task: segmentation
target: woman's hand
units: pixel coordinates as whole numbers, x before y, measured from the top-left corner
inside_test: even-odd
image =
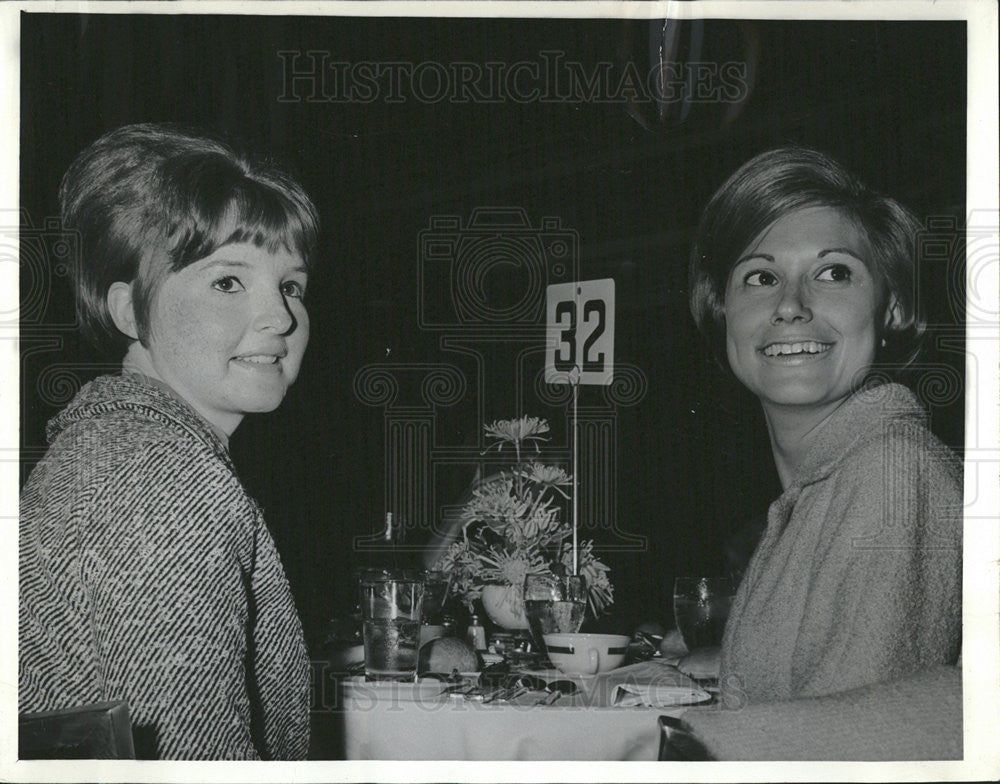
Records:
[[[667,661],[675,664],[688,654],[689,652],[684,642],[679,630],[675,627],[664,635],[659,647],[661,656]]]
[[[716,646],[709,646],[696,649],[682,658],[677,665],[678,669],[691,677],[699,680],[708,679],[718,679],[720,664],[720,648]]]

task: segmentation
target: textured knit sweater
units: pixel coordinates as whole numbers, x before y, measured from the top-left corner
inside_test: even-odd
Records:
[[[963,758],[963,711],[961,667],[943,665],[917,671],[897,680],[881,682],[830,695],[752,704],[740,710],[718,710],[717,706],[690,709],[682,719],[713,758],[720,760],[930,760]]]
[[[728,705],[834,693],[898,677],[932,665],[953,664],[959,654],[961,627],[962,499],[960,466],[951,454],[926,428],[924,412],[908,388],[888,383],[854,394],[822,426],[791,483],[769,509],[768,524],[735,598],[722,646],[720,680]]]
[[[166,759],[301,759],[308,748],[308,663],[301,627],[276,549],[260,511],[241,485],[224,446],[205,420],[174,396],[133,376],[103,376],[86,385],[48,427],[50,447],[22,490],[20,516],[19,712],[35,712],[109,700],[127,700],[139,753]]]

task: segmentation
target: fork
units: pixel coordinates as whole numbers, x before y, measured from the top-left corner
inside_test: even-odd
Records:
[[[562,691],[554,690],[537,700],[534,704],[535,706],[544,705],[551,705],[555,702],[562,696]]]

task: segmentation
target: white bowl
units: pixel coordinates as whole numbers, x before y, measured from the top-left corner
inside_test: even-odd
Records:
[[[622,664],[627,654],[630,637],[625,635],[574,633],[552,633],[543,636],[548,656],[554,665],[563,673],[589,675],[614,669]]]

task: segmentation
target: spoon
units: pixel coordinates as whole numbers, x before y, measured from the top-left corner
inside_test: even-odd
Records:
[[[551,705],[562,696],[571,696],[575,694],[579,691],[578,685],[572,681],[568,680],[557,680],[544,685],[545,696],[536,701],[535,705]]]

